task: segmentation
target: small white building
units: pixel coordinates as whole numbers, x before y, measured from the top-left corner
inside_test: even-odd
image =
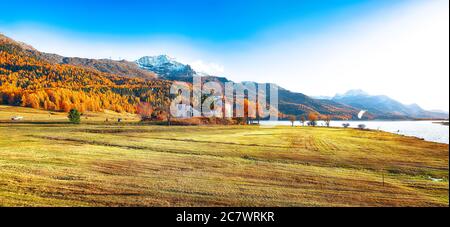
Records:
[[[176,114],[172,117],[179,118],[190,118],[198,116],[203,116],[201,112],[189,105],[183,104],[177,104],[176,107]],[[226,104],[225,113],[225,117],[229,117],[232,118],[233,116],[233,106],[229,104]],[[223,115],[222,108],[217,108],[219,109],[213,110],[211,114],[215,116],[221,116]]]
[[[19,121],[25,119],[21,116],[14,116],[10,118],[12,119],[10,120],[15,121]]]
[[[176,107],[176,114],[172,117],[179,118],[191,118],[194,116],[200,116],[200,112],[193,108],[192,106],[184,104],[177,104]]]

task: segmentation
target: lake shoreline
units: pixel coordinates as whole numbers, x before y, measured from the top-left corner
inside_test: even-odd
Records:
[[[355,121],[351,120],[348,121],[338,120],[330,122],[330,126],[338,128],[344,128],[343,124],[346,123],[350,124],[349,128],[359,128],[359,125],[364,125],[366,129],[378,131],[382,131],[400,135],[414,137],[423,140],[427,141],[440,143],[445,144],[449,144],[449,134],[448,127],[443,124],[436,123],[436,121],[424,121],[426,120],[418,121],[393,121],[379,120],[367,121],[359,120]],[[281,125],[290,126],[292,125],[290,121],[261,121],[261,125]],[[326,123],[323,121],[317,121],[317,127],[326,127]],[[299,120],[293,123],[296,126],[302,126],[302,124]],[[306,121],[305,124],[306,127]]]
[[[436,124],[440,124],[445,126],[449,126],[449,122],[447,120],[446,122],[444,121],[440,122],[433,122]]]

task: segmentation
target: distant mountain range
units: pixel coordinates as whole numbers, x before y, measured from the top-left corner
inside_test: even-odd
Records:
[[[300,93],[291,92],[283,88],[279,87],[279,111],[286,115],[304,115],[310,112],[316,112],[325,115],[330,115],[338,119],[352,119],[357,116],[358,110],[354,108],[328,100],[317,100]],[[227,78],[214,76],[196,72],[191,66],[178,62],[173,58],[166,55],[161,55],[159,56],[149,56],[143,57],[136,61],[136,64],[141,68],[157,74],[160,79],[167,79],[165,80],[192,82],[193,76],[200,75],[202,76],[204,81],[230,82]],[[249,84],[253,82],[245,82]]]
[[[353,90],[341,95],[337,95],[333,98],[329,97],[323,97],[313,98],[301,93],[292,92],[279,87],[279,109],[283,116],[292,115],[300,116],[311,112],[315,112],[324,115],[329,115],[336,119],[357,119],[358,113],[362,110],[369,111],[364,116],[365,119],[405,119],[428,118],[448,118],[448,113],[429,111],[424,110],[417,105],[404,105],[386,96],[372,96],[360,90]],[[192,82],[192,77],[196,75],[200,75],[204,76],[204,81],[209,81],[228,82],[228,78],[204,74],[196,72],[190,65],[181,63],[166,55],[143,57],[134,62],[126,61],[118,61],[107,59],[93,59],[65,57],[54,54],[43,53],[26,44],[18,42],[0,34],[0,44],[5,45],[0,47],[0,52],[3,48],[6,51],[11,48],[20,49],[20,53],[52,64],[61,65],[68,65],[85,68],[109,74],[131,79],[136,78],[149,81],[161,80],[166,81],[177,81]]]
[[[295,93],[279,87],[279,108],[282,113],[290,115],[301,115],[310,112],[317,112],[326,115],[332,115],[336,118],[341,118],[354,119],[360,110],[365,110],[368,112],[362,118],[367,119],[424,119],[437,118],[448,119],[448,113],[437,111],[426,111],[416,104],[408,105],[403,104],[386,96],[372,96],[361,90],[350,90],[344,94],[333,97],[319,96],[321,97],[310,97],[301,93]],[[164,79],[182,81],[192,81],[192,77],[199,74],[188,65],[183,64],[165,55],[150,57],[144,57],[136,61],[140,68],[148,70],[155,73]],[[225,78],[206,75],[211,78],[216,78],[218,81],[225,82],[229,81]]]
[[[330,100],[354,107],[360,109],[365,110],[374,115],[380,119],[384,118],[391,119],[427,119],[436,118],[447,119],[449,115],[443,112],[437,112],[429,111],[425,110],[416,104],[405,105],[387,96],[382,95],[374,96],[367,93],[361,90],[351,90],[343,94],[339,94]]]

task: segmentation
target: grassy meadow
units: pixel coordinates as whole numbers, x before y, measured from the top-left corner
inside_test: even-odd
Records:
[[[448,145],[423,141],[418,139],[381,132],[336,128],[288,127],[261,128],[257,126],[163,126],[137,125],[137,116],[112,113],[86,114],[81,125],[68,125],[66,115],[62,113],[53,113],[25,108],[0,106],[0,206],[449,206],[448,161],[449,154]],[[20,122],[11,122],[10,117],[19,115],[25,118]],[[117,117],[124,118],[124,123],[114,123]]]

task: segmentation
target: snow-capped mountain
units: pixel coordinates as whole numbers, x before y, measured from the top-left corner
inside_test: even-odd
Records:
[[[186,65],[176,61],[175,59],[170,57],[166,55],[161,55],[157,56],[149,56],[143,57],[136,61],[136,63],[140,68],[156,73],[160,77],[165,79],[174,80],[186,78],[190,78],[197,73],[192,69],[190,65]]]
[[[200,72],[196,72],[190,65],[181,63],[170,57],[166,55],[160,55],[158,56],[149,56],[143,57],[136,61],[137,66],[142,69],[157,74],[159,78],[168,80],[177,81],[192,82],[193,76],[197,75],[203,77],[204,82],[210,81],[227,82],[229,81],[225,77],[221,77],[210,75]]]
[[[143,57],[138,60],[137,59],[137,64],[144,68],[149,66],[156,67],[164,67],[168,66],[172,67],[173,70],[179,70],[186,66],[176,61],[175,58],[170,57],[166,55],[160,55],[158,56],[149,56]]]

